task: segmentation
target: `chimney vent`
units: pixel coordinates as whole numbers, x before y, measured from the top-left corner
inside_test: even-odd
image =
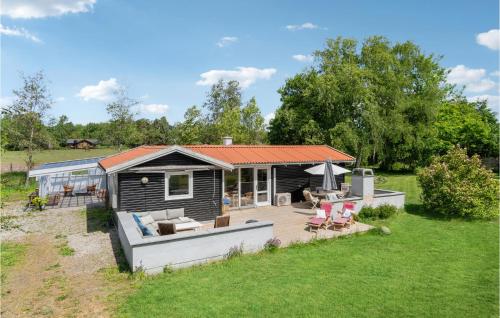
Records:
[[[233,141],[231,136],[225,136],[227,137],[223,137],[223,145],[228,146],[233,144]]]

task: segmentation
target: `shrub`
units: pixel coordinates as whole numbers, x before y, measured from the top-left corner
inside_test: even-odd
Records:
[[[387,204],[383,204],[379,206],[374,208],[375,207],[369,206],[365,206],[360,210],[359,214],[359,218],[362,219],[386,219],[397,213],[398,209],[393,205]]]
[[[47,198],[42,198],[38,196],[33,198],[31,203],[39,210],[41,211],[46,204],[47,204],[48,200]]]
[[[386,219],[397,213],[398,210],[396,206],[388,204],[382,204],[376,208],[378,211],[378,217],[381,219]]]
[[[418,172],[418,181],[422,189],[422,199],[424,207],[428,210],[450,216],[464,216],[476,218],[490,218],[498,215],[498,182],[495,178],[493,173],[481,166],[481,162],[479,156],[475,155],[470,158],[468,157],[465,149],[455,147],[446,154],[442,156],[434,157],[429,166],[423,169]]]
[[[272,238],[267,241],[264,247],[265,250],[268,251],[272,252],[276,250],[280,247],[281,243],[281,241],[277,238]]]
[[[243,253],[243,246],[241,245],[239,246],[234,246],[230,248],[228,252],[225,256],[224,258],[228,260],[233,258],[241,256]]]
[[[378,211],[377,209],[372,207],[373,206],[365,206],[360,210],[359,215],[358,213],[360,219],[374,219],[378,218]]]

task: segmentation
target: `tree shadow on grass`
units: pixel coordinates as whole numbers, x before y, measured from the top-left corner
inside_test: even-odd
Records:
[[[444,221],[451,221],[456,220],[467,221],[474,222],[479,220],[474,218],[469,217],[456,215],[456,216],[440,214],[432,211],[426,210],[422,204],[407,203],[405,206],[405,211],[410,214],[426,218],[426,219]]]

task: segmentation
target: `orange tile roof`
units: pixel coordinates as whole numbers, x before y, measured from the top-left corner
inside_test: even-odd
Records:
[[[189,145],[182,147],[209,157],[235,165],[251,164],[308,163],[322,162],[328,159],[335,161],[354,161],[355,158],[335,149],[325,145],[232,145],[228,146],[218,145]],[[100,161],[101,166],[106,169],[111,167],[162,150],[170,146],[140,146],[106,158]]]

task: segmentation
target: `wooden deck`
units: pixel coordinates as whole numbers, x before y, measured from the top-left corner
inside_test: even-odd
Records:
[[[248,220],[270,221],[274,222],[274,235],[282,241],[282,247],[294,242],[305,242],[315,238],[330,238],[361,232],[368,231],[372,226],[358,222],[349,228],[345,228],[341,230],[334,230],[330,229],[326,230],[321,229],[317,233],[309,231],[306,222],[310,217],[315,215],[315,211],[302,204],[294,204],[291,206],[282,206],[280,207],[270,206],[237,210],[232,210],[229,212],[231,216],[230,224],[232,225],[244,223]]]
[[[49,209],[60,208],[79,207],[79,206],[91,208],[103,206],[105,205],[105,200],[98,197],[94,195],[80,194],[75,194],[71,196],[61,196],[61,198],[58,205],[54,206],[48,206],[45,208]]]

